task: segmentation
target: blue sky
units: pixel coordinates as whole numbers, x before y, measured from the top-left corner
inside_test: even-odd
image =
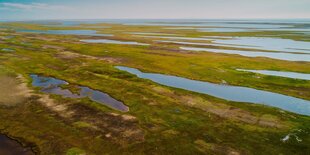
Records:
[[[145,19],[184,18],[207,19],[212,18],[310,18],[310,0],[0,0],[0,20],[13,20],[46,19],[104,19],[141,18]]]

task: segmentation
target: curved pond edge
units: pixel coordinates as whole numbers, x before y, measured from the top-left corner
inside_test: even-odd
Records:
[[[0,149],[9,149],[5,151],[9,151],[12,153],[19,155],[32,155],[39,154],[40,151],[38,149],[34,144],[29,144],[31,143],[25,142],[23,141],[18,138],[12,137],[7,134],[3,133],[0,133]]]
[[[205,94],[226,100],[231,101],[249,103],[260,104],[278,108],[295,113],[310,116],[310,101],[294,97],[276,93],[262,90],[259,90],[252,88],[237,86],[224,85],[201,81],[193,80],[185,78],[175,76],[159,74],[155,73],[144,73],[137,69],[128,67],[120,66],[114,66],[119,70],[128,72],[137,76],[140,78],[147,79],[159,84],[176,88],[182,89],[199,93]]]
[[[205,52],[218,53],[231,54],[244,56],[246,57],[257,58],[261,57],[275,59],[289,61],[299,61],[310,62],[310,54],[299,54],[274,52],[269,52],[251,51],[232,50],[219,49],[207,48],[191,47],[185,46],[181,46],[183,47],[179,47],[179,49],[189,51]]]
[[[282,77],[295,79],[306,80],[310,80],[310,74],[302,73],[293,72],[283,71],[266,70],[258,70],[242,69],[237,69],[237,71],[249,72],[254,73],[266,75],[271,76]]]
[[[60,87],[62,86],[71,85],[67,82],[56,78],[37,75],[38,74],[30,74],[30,76],[32,80],[32,86],[41,88],[40,91],[44,93],[50,94],[59,95],[66,98],[77,98],[75,99],[82,98],[88,98],[93,101],[122,112],[127,112],[129,111],[129,107],[127,106],[122,102],[115,99],[108,94],[97,90],[95,90],[85,86],[74,86],[74,88],[79,90],[79,92],[77,93],[67,89]]]

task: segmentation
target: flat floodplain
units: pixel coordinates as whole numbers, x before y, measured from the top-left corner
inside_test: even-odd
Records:
[[[310,81],[308,77],[310,73],[309,20],[279,20],[275,21],[263,20],[93,20],[71,21],[56,21],[0,22],[0,134],[0,142],[12,140],[4,138],[11,137],[25,149],[31,148],[30,153],[49,154],[130,154],[134,152],[138,154],[256,154],[258,149],[261,154],[303,154],[310,151]]]

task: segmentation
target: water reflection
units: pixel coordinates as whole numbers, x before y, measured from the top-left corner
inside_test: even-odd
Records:
[[[301,73],[291,72],[276,71],[266,70],[254,70],[240,69],[236,69],[239,71],[251,72],[256,73],[267,75],[283,77],[298,79],[306,80],[310,80],[310,74]]]
[[[309,53],[310,55],[310,42],[298,41],[288,39],[276,38],[272,38],[254,37],[235,37],[231,39],[217,39],[211,42],[221,44],[228,44],[236,46],[252,46],[253,49],[268,50],[278,51],[283,52],[292,52]]]
[[[36,153],[32,152],[31,148],[25,147],[23,145],[16,141],[6,136],[7,135],[0,134],[0,154],[3,155],[36,155],[34,154]]]
[[[275,59],[291,61],[305,61],[309,62],[310,60],[310,54],[294,54],[290,53],[272,52],[267,52],[249,51],[231,50],[218,49],[206,48],[187,47],[181,47],[179,48],[183,50],[196,51],[201,51],[217,53],[234,54],[236,54],[248,57],[265,57]]]
[[[192,80],[180,77],[173,76],[160,74],[149,73],[145,73],[133,68],[118,66],[117,67],[119,70],[126,71],[132,74],[136,75],[141,78],[148,79],[160,84],[172,87],[183,89],[200,93],[206,94],[227,100],[231,101],[252,103],[268,105],[269,106],[276,107],[292,112],[306,115],[310,115],[310,101],[305,100],[293,97],[271,92],[244,87],[224,85],[200,81]]]
[[[129,108],[121,102],[113,98],[109,95],[105,93],[86,87],[82,86],[78,86],[74,88],[80,90],[76,93],[74,93],[68,89],[61,88],[63,87],[61,86],[68,85],[70,84],[65,81],[54,78],[40,76],[33,74],[31,75],[30,75],[32,79],[33,80],[32,85],[36,87],[40,87],[42,92],[52,94],[60,95],[67,98],[83,98],[87,97],[93,101],[106,105],[112,108],[117,110],[126,112],[129,111]]]
[[[116,40],[102,39],[88,39],[84,40],[80,40],[80,41],[88,43],[96,43],[111,44],[115,44],[130,45],[137,45],[148,46],[149,44],[135,42],[129,41],[120,41]]]
[[[114,36],[111,34],[100,34],[96,32],[98,31],[94,30],[46,30],[48,31],[40,30],[30,30],[25,29],[21,30],[16,30],[17,32],[30,33],[48,34],[65,35],[81,35],[98,36]]]
[[[6,52],[14,52],[15,50],[8,48],[2,48],[1,51]]]

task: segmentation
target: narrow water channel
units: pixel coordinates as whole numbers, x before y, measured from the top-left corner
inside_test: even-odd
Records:
[[[200,93],[206,94],[223,99],[230,101],[243,102],[261,104],[279,108],[285,110],[296,113],[310,116],[310,101],[281,94],[245,87],[235,86],[216,84],[208,82],[193,80],[185,78],[174,76],[160,74],[148,73],[141,72],[140,70],[133,68],[126,67],[120,66],[115,67],[120,70],[125,71],[138,76],[138,77],[151,80],[157,83],[168,86],[187,90]]]

